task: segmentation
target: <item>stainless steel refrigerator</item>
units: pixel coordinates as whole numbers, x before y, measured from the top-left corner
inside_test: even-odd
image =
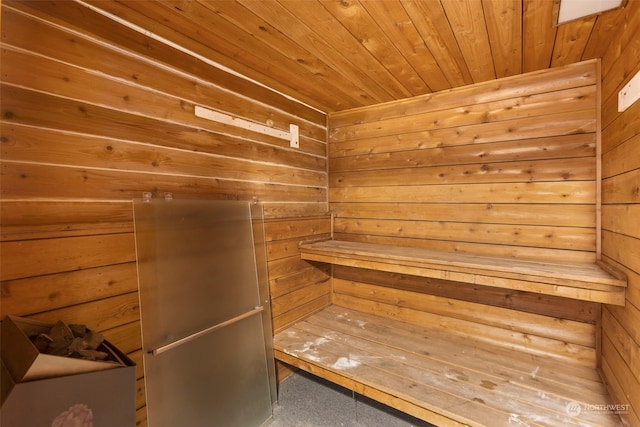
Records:
[[[250,202],[147,199],[134,202],[134,211],[148,423],[150,427],[260,426],[271,418],[276,392],[263,225],[261,204]]]

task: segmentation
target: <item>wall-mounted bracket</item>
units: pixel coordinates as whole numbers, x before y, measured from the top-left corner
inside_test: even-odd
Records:
[[[621,90],[618,95],[618,112],[622,112],[624,111],[640,98],[640,70]]]
[[[288,132],[240,118],[202,107],[196,105],[194,113],[198,117],[224,124],[242,128],[281,139],[290,141],[290,147],[299,148],[299,126],[290,123],[290,131]]]
[[[289,134],[290,147],[295,148],[299,148],[299,129],[298,125],[292,124],[290,124],[290,136]]]

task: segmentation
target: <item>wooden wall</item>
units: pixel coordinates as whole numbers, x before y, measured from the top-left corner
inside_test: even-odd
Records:
[[[288,218],[273,218],[266,221],[267,254],[269,269],[270,291],[272,300],[273,318],[273,327],[275,332],[285,328],[301,318],[330,304],[330,269],[328,265],[313,265],[300,259],[298,247],[300,241],[310,239],[329,238],[331,224],[328,215],[314,217]]]
[[[420,97],[330,114],[329,173],[329,198],[331,211],[335,213],[335,234],[340,239],[425,247],[455,251],[499,254],[523,257],[594,261],[596,249],[596,200],[597,82],[596,61],[583,63],[465,87]]]
[[[226,199],[253,200],[264,202],[270,283],[272,287],[274,323],[278,328],[330,302],[327,273],[299,263],[297,241],[328,234],[325,115],[255,84],[226,73],[182,51],[126,27],[75,2],[2,2],[1,125],[1,307],[2,315],[12,314],[48,321],[82,322],[99,331],[138,362],[138,425],[146,425],[144,389],[131,200],[149,190],[159,197],[170,191],[175,198]],[[289,149],[287,141],[194,117],[194,105],[206,107],[286,130],[291,122],[300,126],[300,150]],[[301,307],[293,311],[288,308],[293,301]]]
[[[632,426],[640,426],[640,102],[637,102],[623,113],[617,111],[617,97],[620,90],[640,69],[640,2],[630,1],[625,11],[625,18],[621,23],[609,48],[602,58],[602,112],[603,222],[602,245],[603,258],[623,270],[629,279],[625,307],[605,306],[602,313],[602,368],[618,403],[630,405],[629,413],[626,417]]]
[[[329,114],[329,199],[334,218],[334,232],[337,239],[523,257],[594,262],[597,248],[597,197],[596,184],[598,62],[588,62],[470,86],[406,100]],[[599,317],[599,305],[572,300],[410,276],[334,267],[333,303],[373,313],[382,313],[414,323],[436,324],[457,333],[478,336],[538,355],[595,366],[597,362],[596,324]]]
[[[602,368],[619,402],[632,404],[629,420],[640,426],[640,376],[640,268],[639,191],[639,104],[619,115],[615,107],[616,92],[639,68],[639,2],[628,2],[627,15],[602,61],[602,105],[598,105],[597,63],[588,62],[331,115],[328,160],[325,115],[257,85],[235,77],[158,40],[123,26],[77,2],[2,2],[0,146],[1,150],[1,312],[40,319],[84,322],[101,331],[139,363],[138,425],[146,425],[131,201],[145,191],[173,193],[175,198],[258,199],[265,205],[268,261],[275,330],[280,329],[330,302],[329,267],[300,262],[297,252],[298,241],[328,236],[327,197],[335,215],[336,238],[472,252],[589,261],[597,257],[597,110],[602,107],[602,225],[602,256],[624,270],[630,278],[626,307],[605,307],[600,318],[599,305],[442,281],[416,281],[411,277],[335,268],[334,303],[391,310],[418,321],[440,321],[469,333],[474,322],[501,340],[513,328],[516,344],[533,338],[538,348],[566,339],[560,354],[578,350],[590,364],[596,359],[594,338],[598,321],[602,322]],[[195,104],[283,129],[293,122],[301,127],[301,149],[289,149],[288,142],[193,117]],[[414,317],[416,310],[441,317]],[[491,329],[507,317],[506,329]]]

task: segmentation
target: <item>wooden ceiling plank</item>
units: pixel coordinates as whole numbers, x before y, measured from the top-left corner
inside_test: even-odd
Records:
[[[523,62],[522,71],[526,72],[539,70],[549,68],[551,63],[552,54],[556,36],[556,29],[552,24],[553,9],[554,1],[527,0],[523,0],[523,15],[522,19],[523,23]]]
[[[399,0],[429,49],[433,54],[452,87],[456,87],[474,83],[456,40],[447,20],[446,14],[439,1],[422,2],[415,0]]]
[[[634,0],[627,7],[635,7],[635,12],[629,10],[627,16],[621,23],[622,27],[635,28],[636,32],[626,29],[625,33],[634,34],[630,40],[618,40],[609,47],[602,61],[602,75],[606,77],[602,86],[602,96],[604,101],[602,113],[603,141],[606,133],[606,140],[617,143],[628,139],[633,134],[628,132],[637,127],[632,117],[640,117],[640,113],[634,116],[633,109],[640,111],[639,103],[632,105],[625,115],[620,116],[617,110],[618,98],[618,93],[640,69],[637,60],[640,56],[640,2]],[[603,143],[603,153],[614,147],[607,147]],[[624,119],[628,116],[629,120]]]
[[[558,26],[556,41],[552,55],[551,67],[560,66],[580,61],[583,55],[584,51],[593,29],[596,19],[595,15],[593,17],[572,21]]]
[[[496,76],[483,8],[480,0],[440,0],[444,9],[451,28],[473,79],[474,83],[495,79]]]
[[[322,60],[354,88],[348,91],[348,96],[356,99],[351,105],[367,105],[374,104],[391,96],[385,91],[366,74],[366,70],[356,68],[339,52],[304,22],[301,21],[298,13],[289,11],[285,4],[274,2],[250,1],[244,2],[240,0],[241,4],[268,22],[282,34],[294,40],[308,51]],[[294,19],[298,21],[296,25],[289,25]]]
[[[195,61],[194,57],[156,41],[146,35],[140,34],[123,26],[119,27],[107,18],[91,12],[84,6],[72,6],[70,2],[55,3],[51,2],[14,2],[16,6],[22,9],[27,5],[51,16],[55,16],[94,35],[110,41],[112,43],[186,72],[190,73],[231,91],[244,92],[249,87],[255,99],[307,119],[315,123],[323,123],[322,113],[285,97],[273,90],[261,86],[200,61]],[[166,25],[157,23],[145,15],[128,7],[131,5],[142,6],[142,1],[120,3],[115,1],[87,0],[89,4],[183,46],[196,53],[203,55],[240,73],[247,69],[242,64],[235,62],[214,51],[205,48],[201,45],[179,34]],[[300,100],[314,106],[313,100]],[[280,83],[280,88],[285,89],[284,85]],[[276,88],[275,84],[269,87]]]
[[[497,78],[502,78],[522,73],[522,4],[521,0],[483,0],[483,6],[491,48],[492,55]]]
[[[63,63],[72,64],[93,74],[99,69],[102,76],[128,82],[131,86],[149,88],[195,104],[214,107],[234,115],[250,117],[255,121],[265,122],[271,119],[279,129],[288,129],[292,121],[300,126],[300,135],[322,141],[326,141],[325,119],[318,120],[313,124],[303,121],[293,114],[282,111],[276,108],[267,108],[251,99],[194,77],[178,77],[173,69],[147,61],[141,61],[139,57],[97,41],[92,37],[66,31],[62,28],[4,6],[3,13],[5,36],[2,42],[6,48],[3,54],[3,61],[13,58],[10,63],[23,68],[18,74],[22,77],[29,76],[33,70],[49,78],[58,74],[27,63],[19,64],[24,55],[17,55],[17,51],[32,52],[36,55],[46,56]],[[46,91],[58,87],[54,80],[42,88]],[[106,98],[113,94],[109,93],[102,96]],[[9,81],[5,72],[4,80]]]
[[[411,66],[407,66],[407,62],[398,49],[394,40],[389,38],[389,34],[385,33],[372,18],[364,7],[356,0],[320,0],[325,7],[378,61],[405,90],[406,96],[413,96],[432,92],[424,81]]]
[[[96,40],[120,47],[131,54],[152,60],[234,92],[250,92],[253,99],[320,125],[325,121],[324,111],[333,113],[437,92],[478,82],[620,53],[615,46],[609,45],[613,33],[626,24],[624,18],[634,16],[627,8],[639,8],[637,0],[629,1],[626,7],[556,27],[552,21],[554,0],[237,0],[125,0],[25,1],[3,0],[3,7],[46,19],[84,34]],[[119,20],[130,23],[126,27]]]
[[[604,13],[597,16],[591,35],[581,59],[584,60],[599,58],[603,57],[610,43],[614,38],[614,34],[619,30],[619,27],[625,14],[625,8],[619,8]]]
[[[604,79],[610,82],[615,83],[623,81],[634,75],[636,71],[637,63],[634,59],[639,57],[640,47],[640,0],[629,1],[625,8],[626,12],[623,20],[621,20],[619,30],[625,37],[616,37],[616,43],[610,45],[603,57],[602,64],[602,75],[604,76],[613,71],[610,67],[615,67],[617,73],[622,73],[619,77]],[[612,88],[603,85],[603,94],[610,94]],[[619,61],[617,58],[623,58]],[[621,88],[617,88],[616,92]]]
[[[128,6],[144,14],[154,21],[167,23],[174,34],[170,34],[167,38],[174,40],[178,35],[182,36],[182,43],[188,43],[191,49],[201,52],[205,57],[210,58],[255,80],[266,83],[268,86],[311,105],[324,109],[334,102],[335,96],[315,91],[307,91],[308,84],[313,75],[297,62],[291,63],[284,60],[281,54],[215,13],[211,13],[199,3],[167,0],[147,1],[124,1]],[[245,65],[239,70],[234,64],[239,62]],[[299,89],[296,93],[291,90],[292,86]]]
[[[312,32],[306,41],[321,51],[317,53],[331,57],[345,76],[362,88],[366,88],[375,95],[374,99],[378,102],[409,96],[408,93],[367,49],[317,0],[302,1],[296,0],[280,0],[280,4],[296,17]],[[260,6],[263,11],[272,7],[271,3],[248,0],[241,0],[252,8]]]
[[[464,99],[464,104],[469,106],[513,98],[522,97],[529,97],[537,93],[543,93],[563,90],[595,84],[597,77],[594,60],[561,67],[557,67],[552,70],[541,70],[521,75],[512,76],[501,80],[479,83],[451,90],[438,92],[408,99],[399,100],[370,107],[358,108],[329,114],[330,128],[337,128],[357,124],[365,121],[369,123],[427,111],[436,111],[461,105],[460,99]],[[543,73],[547,78],[540,78]]]
[[[413,24],[403,7],[399,2],[373,0],[360,0],[360,4],[367,10],[370,15],[394,43],[405,58],[430,89],[429,91],[438,91],[451,88],[451,84],[447,80],[436,60]]]
[[[296,28],[299,24],[292,16],[277,12],[277,4],[272,4],[271,10],[275,13],[269,16],[283,19],[281,25],[277,29],[272,18],[269,23],[264,16],[258,16],[239,3],[226,1],[220,2],[200,1],[201,6],[222,17],[259,41],[269,46],[282,55],[281,63],[289,63],[298,65],[308,71],[305,87],[306,92],[317,94],[314,96],[328,98],[324,103],[327,107],[331,105],[331,110],[343,109],[347,105],[362,104],[362,98],[366,96],[363,91],[328,65],[317,55],[308,51],[305,47],[282,32],[282,28]]]

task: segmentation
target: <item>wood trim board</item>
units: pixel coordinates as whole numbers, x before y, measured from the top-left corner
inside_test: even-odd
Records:
[[[399,246],[332,240],[300,243],[300,251],[302,259],[361,268],[408,274],[417,276],[437,278],[475,284],[520,290],[617,305],[624,305],[626,279],[622,273],[609,266],[604,269],[595,263],[581,263],[533,260],[512,257],[484,255]]]
[[[619,426],[620,420],[616,415],[582,410],[577,416],[566,409],[572,405],[586,405],[610,401],[605,387],[595,369],[545,359],[427,327],[421,327],[336,306],[331,306],[310,316],[275,335],[274,346],[277,359],[317,375],[439,426],[467,425],[472,426],[506,426],[516,424],[535,426],[552,425],[576,426],[581,425],[604,426]]]

